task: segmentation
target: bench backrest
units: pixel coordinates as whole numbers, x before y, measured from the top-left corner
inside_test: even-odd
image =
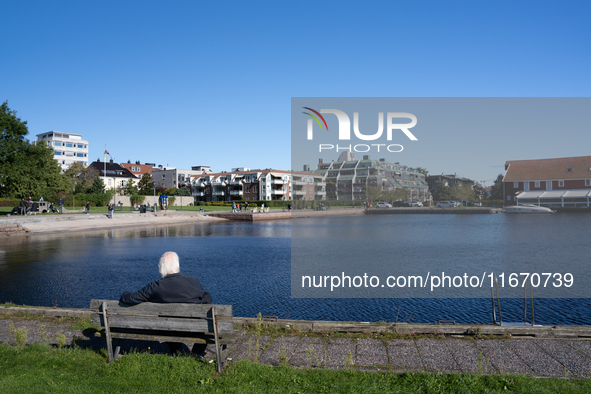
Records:
[[[225,334],[234,333],[232,320],[233,314],[231,305],[165,303],[143,303],[135,305],[131,305],[111,300],[91,300],[90,307],[92,314],[92,324],[98,326],[105,326],[103,311],[103,302],[107,301],[107,312],[110,329],[124,328],[122,329],[154,330],[199,333],[213,333],[212,309],[214,310],[218,324],[218,334]]]

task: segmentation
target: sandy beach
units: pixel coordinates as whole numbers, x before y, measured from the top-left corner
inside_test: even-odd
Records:
[[[119,213],[115,213],[113,218],[109,219],[105,214],[63,214],[43,215],[23,217],[12,217],[0,219],[0,224],[7,223],[16,223],[21,225],[29,231],[26,235],[39,235],[73,233],[84,232],[98,230],[105,230],[138,227],[147,227],[189,224],[220,222],[226,221],[226,219],[218,218],[198,212],[189,212],[169,211],[154,215],[153,213],[141,214],[133,212]]]

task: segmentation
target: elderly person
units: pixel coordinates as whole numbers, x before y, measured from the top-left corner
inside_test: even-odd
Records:
[[[138,304],[144,302],[167,303],[180,303],[211,304],[211,297],[209,293],[203,289],[199,281],[195,278],[190,276],[186,276],[180,273],[179,256],[174,252],[165,252],[161,258],[158,266],[162,279],[152,282],[142,289],[134,293],[127,291],[121,294],[120,302],[131,304]]]
[[[179,256],[174,252],[169,251],[163,254],[159,262],[158,267],[162,279],[152,282],[142,289],[134,293],[127,291],[122,293],[120,301],[129,304],[138,304],[143,302],[166,303],[180,303],[211,304],[212,300],[210,294],[203,289],[199,281],[195,278],[190,276],[186,276],[180,273]],[[191,352],[201,358],[204,356],[206,349],[206,344],[194,344]],[[174,342],[167,342],[171,353],[175,354],[182,351],[182,344]]]

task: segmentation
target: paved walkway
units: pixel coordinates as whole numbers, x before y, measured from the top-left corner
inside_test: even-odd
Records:
[[[297,336],[273,337],[242,334],[229,349],[229,358],[231,362],[248,359],[271,365],[289,365],[300,368],[317,367],[337,369],[386,370],[394,372],[417,371],[444,373],[507,374],[522,374],[532,376],[582,378],[591,377],[591,340],[545,339],[493,339],[425,338],[382,340],[379,335],[372,339],[360,334],[360,338],[345,338],[317,337],[304,334]],[[71,344],[74,338],[80,347],[100,348],[105,346],[104,340],[93,330],[82,331],[72,329],[69,323],[58,324],[36,321],[14,321],[8,319],[0,321],[0,343],[10,343],[10,323],[15,331],[23,327],[28,330],[28,344],[42,341],[42,333],[48,343],[57,344],[59,334],[65,335],[66,344]],[[133,348],[143,351],[168,353],[166,344],[142,341],[119,341],[123,354]],[[210,345],[208,357],[213,357],[213,349]]]

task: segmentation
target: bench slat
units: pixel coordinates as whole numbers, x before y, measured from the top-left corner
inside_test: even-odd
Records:
[[[143,316],[112,314],[108,308],[109,318],[109,325],[111,329],[122,328],[130,329],[153,330],[188,332],[194,332],[213,333],[213,324],[212,320],[179,318],[171,317]],[[221,334],[234,332],[233,322],[229,320],[218,321],[218,330]],[[100,314],[92,314],[92,321],[93,325],[104,327],[104,317]]]
[[[118,301],[98,300],[92,299],[90,305],[91,312],[102,312],[102,302],[107,301],[107,306],[109,314],[123,314],[150,315],[154,316],[163,315],[163,311],[168,315],[183,317],[211,317],[211,309],[214,305],[217,317],[233,317],[232,305],[196,304],[174,303],[150,303],[148,302],[135,305],[124,304]]]

